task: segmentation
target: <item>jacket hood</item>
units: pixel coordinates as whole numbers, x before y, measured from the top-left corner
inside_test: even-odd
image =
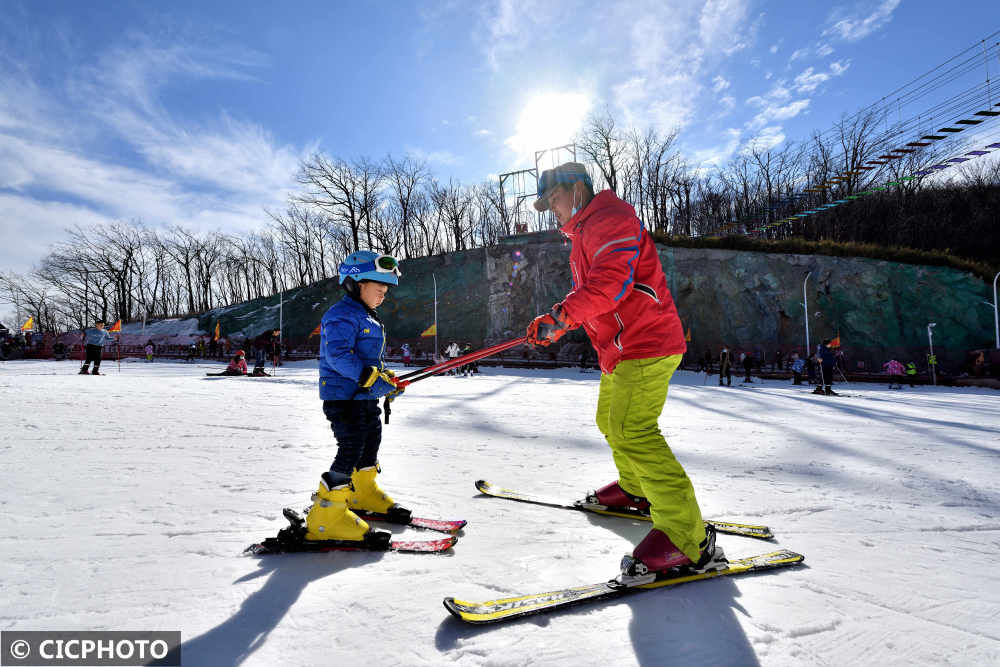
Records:
[[[561,233],[571,239],[575,236],[591,217],[601,213],[609,215],[631,217],[636,216],[635,209],[629,204],[621,199],[611,190],[603,190],[595,195],[593,199],[580,211],[560,228]]]

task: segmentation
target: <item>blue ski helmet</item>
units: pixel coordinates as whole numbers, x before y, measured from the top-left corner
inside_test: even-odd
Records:
[[[398,279],[401,275],[397,260],[390,255],[367,251],[356,251],[346,257],[339,267],[339,281],[342,286],[348,278],[356,282],[369,280],[395,286],[398,285]]]

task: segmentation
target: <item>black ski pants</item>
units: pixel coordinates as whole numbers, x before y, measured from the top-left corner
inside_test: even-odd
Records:
[[[323,411],[330,424],[338,446],[337,453],[330,469],[335,472],[350,476],[354,470],[373,466],[377,463],[382,431],[381,410],[377,400],[325,400],[323,404]]]
[[[94,366],[94,370],[98,370],[101,363],[103,351],[103,346],[87,344],[85,349],[86,355],[83,367],[86,368],[93,362]]]

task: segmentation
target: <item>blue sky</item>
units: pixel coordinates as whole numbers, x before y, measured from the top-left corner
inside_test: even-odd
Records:
[[[996,0],[968,0],[958,12],[928,1],[856,0],[835,4],[738,0],[621,2],[308,2],[56,2],[4,0],[0,20],[0,232],[0,270],[27,272],[69,225],[138,218],[151,225],[237,232],[258,229],[267,222],[263,208],[280,209],[292,189],[299,160],[317,149],[344,158],[410,154],[426,159],[436,177],[474,183],[533,163],[533,151],[566,142],[591,110],[607,108],[626,125],[680,130],[680,144],[691,161],[707,168],[725,161],[752,141],[766,146],[804,138],[937,65],[1000,27]],[[1000,81],[1000,63],[991,64]]]

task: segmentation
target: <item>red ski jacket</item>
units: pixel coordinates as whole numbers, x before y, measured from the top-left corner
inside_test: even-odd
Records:
[[[602,371],[610,374],[621,360],[659,357],[684,353],[686,348],[682,326],[667,283],[654,242],[637,217],[632,206],[621,200],[609,189],[597,194],[585,208],[568,221],[560,230],[572,243],[570,262],[574,288],[560,304],[569,319],[583,326],[596,350]]]

